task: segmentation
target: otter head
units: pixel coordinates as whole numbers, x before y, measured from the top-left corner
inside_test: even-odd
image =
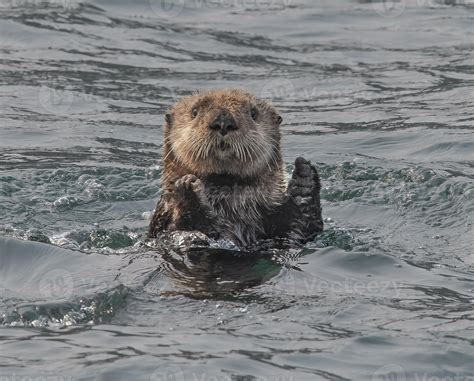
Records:
[[[201,176],[216,174],[229,174],[243,177],[250,176],[255,176],[278,167],[281,161],[280,150],[280,139],[279,126],[282,119],[271,105],[263,100],[258,99],[249,93],[238,90],[214,90],[200,92],[184,98],[172,107],[165,117],[165,163],[168,156],[179,163],[192,173]]]

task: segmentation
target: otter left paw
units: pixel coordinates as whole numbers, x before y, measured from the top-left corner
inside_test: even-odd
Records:
[[[320,183],[319,176],[315,167],[308,161],[300,157],[295,160],[295,167],[288,188],[288,194],[298,209],[298,216],[295,220],[292,228],[300,233],[305,241],[318,232],[322,231],[323,225],[321,214],[320,197]]]
[[[319,178],[316,168],[308,161],[301,157],[298,157],[295,161],[295,167],[288,188],[289,194],[294,200],[297,205],[305,205],[313,202],[315,197],[319,198],[320,185]]]

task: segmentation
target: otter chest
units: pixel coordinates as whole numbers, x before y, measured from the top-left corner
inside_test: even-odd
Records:
[[[236,183],[228,184],[216,184],[216,182],[205,182],[205,191],[209,205],[221,222],[222,226],[226,232],[226,238],[236,239],[241,242],[250,242],[263,231],[262,222],[262,216],[264,205],[261,199],[261,195],[256,187]]]

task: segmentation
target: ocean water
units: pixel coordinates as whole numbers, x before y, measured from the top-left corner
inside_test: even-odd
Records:
[[[421,380],[426,381],[474,381],[474,3],[468,0],[334,1],[288,0],[96,0],[85,2],[70,0],[0,0],[0,381],[122,380],[179,381]],[[180,97],[201,88],[242,87],[272,101],[284,118],[282,127],[284,158],[290,170],[296,156],[303,156],[317,165],[322,179],[322,203],[326,230],[302,250],[277,251],[271,255],[239,256],[234,252],[213,247],[186,250],[177,237],[153,243],[143,241],[148,222],[159,193],[163,112]]]

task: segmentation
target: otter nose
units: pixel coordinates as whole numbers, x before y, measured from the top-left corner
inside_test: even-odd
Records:
[[[222,136],[227,135],[228,131],[237,129],[237,126],[234,119],[229,113],[225,112],[223,112],[211,123],[209,127],[213,130],[219,131],[219,132]]]

